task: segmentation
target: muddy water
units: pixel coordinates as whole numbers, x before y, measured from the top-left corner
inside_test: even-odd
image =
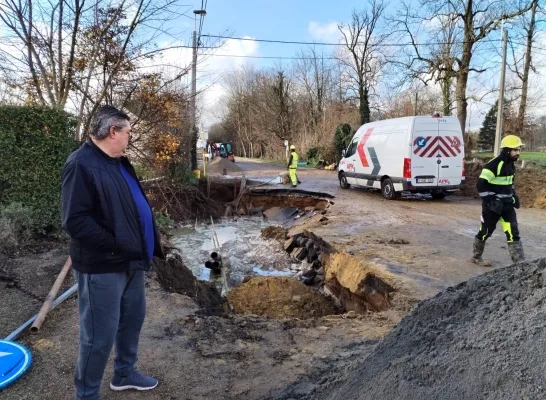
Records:
[[[216,248],[213,239],[213,230],[211,224],[204,224],[193,226],[186,226],[171,232],[173,236],[171,241],[180,251],[186,265],[198,279],[214,281],[220,287],[222,283],[221,275],[215,273],[205,267],[205,262],[210,259],[211,252],[217,252],[221,255],[227,274],[228,290],[242,283],[245,276],[293,276],[297,273],[299,266],[286,253],[279,242],[271,240],[265,240],[260,237],[260,231],[271,224],[260,218],[242,218],[235,220],[225,220],[214,224],[220,247]]]

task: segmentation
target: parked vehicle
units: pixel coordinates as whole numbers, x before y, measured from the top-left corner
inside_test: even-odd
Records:
[[[390,200],[399,198],[403,192],[420,193],[430,193],[434,199],[442,199],[446,195],[458,190],[464,181],[464,142],[459,120],[455,117],[435,114],[431,116],[421,116],[407,117],[378,121],[362,125],[354,135],[350,145],[343,152],[338,168],[338,175],[341,187],[346,189],[353,185],[362,186],[381,190],[384,197]]]
[[[216,143],[217,146],[219,150],[219,153],[220,157],[229,159],[230,161],[235,162],[235,158],[234,155],[232,142],[223,142],[219,143]]]

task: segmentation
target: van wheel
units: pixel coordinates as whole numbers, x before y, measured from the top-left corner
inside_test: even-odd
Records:
[[[348,189],[350,188],[350,184],[347,182],[347,178],[344,172],[341,172],[339,175],[339,179],[341,188],[344,189]]]
[[[389,200],[393,200],[401,197],[399,193],[395,192],[394,186],[391,179],[387,178],[382,181],[382,194],[385,199]]]
[[[431,195],[433,199],[437,200],[441,200],[445,198],[445,193],[441,191],[437,192],[431,192]]]

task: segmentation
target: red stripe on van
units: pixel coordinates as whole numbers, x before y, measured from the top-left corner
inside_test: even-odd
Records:
[[[451,156],[455,156],[457,155],[455,151],[453,149],[451,145],[452,140],[450,140],[447,136],[446,138],[442,137],[440,137],[439,140],[443,149],[448,151],[451,155]]]

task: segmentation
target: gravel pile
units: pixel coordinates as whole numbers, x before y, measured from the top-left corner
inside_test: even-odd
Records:
[[[354,362],[351,367],[330,377],[324,377],[307,398],[320,399],[385,399],[409,400],[422,399],[455,400],[542,399],[546,397],[546,259],[538,259],[495,270],[451,288],[422,303],[380,342],[370,355]]]

